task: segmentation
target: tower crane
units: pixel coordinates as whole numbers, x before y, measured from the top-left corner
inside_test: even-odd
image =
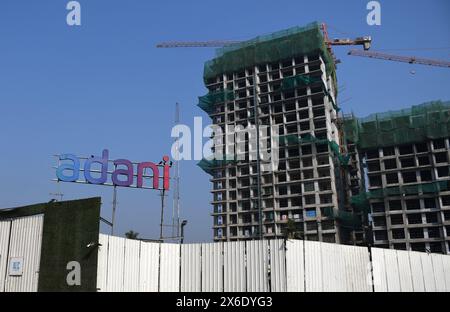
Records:
[[[244,41],[220,40],[215,40],[213,41],[178,41],[162,42],[156,45],[157,48],[179,48],[186,47],[184,48],[199,47],[224,47],[243,42]],[[341,38],[331,39],[329,38],[326,23],[321,23],[321,29],[323,33],[325,42],[327,45],[329,51],[331,52],[331,46],[356,45],[362,45],[365,51],[370,49],[372,40],[370,36],[358,37],[354,39],[347,38],[339,39]]]
[[[433,66],[445,67],[450,68],[450,62],[441,60],[437,60],[407,56],[403,56],[387,54],[379,52],[371,51],[350,50],[347,55],[365,57],[379,59],[392,61],[403,62],[413,64],[417,64]]]

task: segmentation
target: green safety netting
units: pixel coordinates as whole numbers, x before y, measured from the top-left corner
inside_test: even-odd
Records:
[[[300,74],[302,75],[298,75],[284,78],[282,81],[282,89],[285,90],[293,89],[294,88],[308,86],[315,83],[319,82],[323,82],[323,80],[319,77],[311,76],[307,74]]]
[[[344,119],[344,128],[346,137],[350,139],[357,144],[360,149],[367,149],[418,142],[430,139],[444,138],[450,136],[450,102],[434,101],[418,105],[408,109],[383,113],[377,113],[361,119],[350,118]]]
[[[197,163],[197,167],[198,166],[207,173],[211,175],[215,174],[214,173],[214,170],[218,168],[223,167],[229,164],[234,164],[237,162],[234,157],[235,156],[229,155],[225,155],[224,159],[220,160],[203,158],[200,162]]]
[[[280,140],[279,142],[280,146],[292,145],[296,144],[309,143],[324,144],[328,144],[333,153],[338,159],[340,164],[344,166],[348,165],[350,159],[350,155],[343,155],[340,151],[339,145],[335,141],[324,139],[319,139],[309,134],[299,136],[291,134],[293,135],[286,135],[280,136]]]
[[[344,117],[343,128],[345,139],[348,143],[353,142],[351,143],[355,143],[358,141],[359,135],[359,127],[357,118],[352,115],[351,117]]]
[[[370,212],[369,199],[382,199],[388,196],[415,195],[422,193],[427,194],[437,193],[442,191],[446,191],[450,190],[450,183],[447,181],[436,181],[438,182],[422,183],[417,184],[395,187],[382,188],[373,190],[366,192],[362,192],[359,194],[351,197],[351,203],[358,209],[367,213]]]
[[[302,27],[294,27],[250,40],[228,46],[217,50],[217,57],[205,63],[204,70],[204,78],[205,82],[209,79],[225,73],[233,72],[257,65],[294,57],[299,56],[313,54],[320,54],[325,61],[327,73],[332,76],[335,86],[336,82],[335,64],[332,56],[328,50],[321,31],[319,23],[315,22]]]
[[[345,227],[357,229],[355,228],[361,228],[362,226],[362,222],[360,217],[355,214],[351,212],[335,209],[331,207],[328,207],[323,209],[324,216],[335,219],[339,221],[340,226]]]
[[[209,92],[208,94],[199,97],[199,101],[198,106],[202,109],[209,114],[214,113],[214,108],[215,104],[234,100],[234,92],[229,90],[218,90],[220,91]]]

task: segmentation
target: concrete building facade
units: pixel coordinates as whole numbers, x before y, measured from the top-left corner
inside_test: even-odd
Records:
[[[224,134],[221,143],[215,145],[213,151],[221,150],[225,156],[236,149],[236,155],[244,154],[245,160],[210,163],[206,161],[199,165],[210,173],[212,185],[213,227],[215,241],[229,241],[250,239],[284,237],[288,223],[295,224],[295,232],[306,239],[340,243],[341,239],[338,223],[331,212],[339,209],[340,194],[344,197],[344,191],[340,185],[338,162],[329,144],[340,140],[336,125],[337,113],[334,71],[330,69],[328,50],[311,46],[309,53],[291,47],[289,51],[258,62],[256,57],[248,62],[247,66],[216,70],[214,75],[205,75],[205,83],[210,95],[222,95],[202,107],[210,116],[214,125],[220,126]],[[227,126],[242,126],[255,125],[257,120],[259,127],[268,126],[270,130],[266,133],[260,129],[260,139],[269,142],[266,146],[260,145],[259,149],[277,154],[279,158],[277,170],[263,170],[268,161],[261,158],[258,170],[258,161],[250,160],[249,153],[256,152],[258,147],[248,143],[244,149],[236,148],[239,136],[228,131]],[[317,26],[282,37],[285,44],[293,46],[296,39],[308,36],[313,32],[315,36],[322,36]],[[269,39],[250,44],[253,51],[267,49],[273,41],[280,40],[279,35]],[[236,53],[245,52],[248,46],[244,45],[238,49],[224,54],[213,61],[220,62]],[[231,149],[227,139],[230,135],[236,138]],[[247,144],[254,134],[248,134],[244,139]],[[323,47],[323,37],[316,43]],[[247,63],[242,59],[241,64]]]
[[[363,215],[368,213],[371,231],[366,241],[376,247],[449,254],[450,248],[450,147],[449,143],[450,131],[450,102],[434,101],[402,110],[376,114],[360,119],[350,118],[344,121],[348,146],[355,146],[357,160],[361,163],[359,175],[360,185],[364,185],[359,192],[356,188],[351,195],[354,206],[358,206]]]
[[[364,155],[366,161],[369,186],[369,191],[375,191],[381,188],[387,189],[393,187],[407,188],[404,192],[369,201],[372,214],[374,246],[397,249],[443,253],[450,253],[450,190],[446,182],[450,182],[449,169],[450,149],[448,137],[411,144],[385,147],[366,151]],[[425,186],[417,188],[417,192],[408,192],[408,186],[415,187],[419,184]]]

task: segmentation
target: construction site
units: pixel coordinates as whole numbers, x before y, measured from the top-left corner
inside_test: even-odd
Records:
[[[0,292],[172,292],[174,297],[158,294],[165,307],[217,306],[220,299],[245,309],[242,298],[272,303],[272,293],[305,292],[450,292],[450,99],[445,88],[449,68],[448,47],[430,47],[448,39],[448,14],[437,17],[447,4],[411,4],[406,14],[403,3],[383,5],[383,29],[381,25],[381,5],[377,0],[349,5],[304,3],[222,4],[219,10],[208,3],[132,3],[118,7],[108,4],[109,13],[103,15],[105,4],[69,1],[63,30],[51,24],[62,19],[54,4],[36,5],[28,17],[19,5],[15,10],[27,21],[35,16],[46,16],[41,26],[25,27],[12,18],[8,22],[15,31],[13,36],[5,31],[8,56],[1,66],[11,90],[0,91],[0,103],[6,103],[0,124],[0,133],[6,134],[2,156],[4,179],[0,179]],[[329,309],[356,301],[304,300],[294,293],[293,303]],[[437,50],[440,56],[427,58],[392,52],[402,50]],[[399,22],[417,18],[412,12],[427,22],[418,26]],[[194,34],[194,41],[167,41],[178,36],[186,39]],[[403,309],[414,300],[398,300]],[[338,31],[334,24],[358,34]],[[211,293],[255,292],[248,295]],[[363,305],[383,302],[369,298]],[[322,21],[304,22],[311,15]],[[424,8],[437,15],[434,22]],[[279,299],[278,306],[293,306]],[[278,9],[283,16],[271,14]]]
[[[243,42],[165,43],[158,47],[190,47],[219,46],[216,57],[205,63],[203,79],[209,93],[200,97],[198,106],[210,116],[213,124],[221,127],[223,135],[213,147],[213,151],[227,156],[221,159],[207,158],[197,164],[211,176],[214,241],[233,241],[288,237],[324,242],[443,253],[450,253],[450,179],[449,172],[450,102],[438,101],[416,105],[401,111],[379,113],[363,118],[342,112],[337,101],[336,64],[340,62],[334,57],[332,45],[360,45],[363,49],[349,51],[350,55],[435,66],[450,67],[450,63],[416,58],[407,58],[368,51],[371,46],[371,37],[360,37],[353,39],[329,39],[326,24],[313,23],[303,27],[295,27]],[[254,134],[245,133],[246,148],[230,154],[239,142],[238,134],[229,132],[229,126],[247,126],[256,125],[256,144],[249,144]],[[268,172],[261,169],[267,161],[258,156],[264,151],[279,153],[278,169]],[[268,134],[260,132],[262,125],[277,129]],[[258,155],[256,160],[249,159],[250,152]],[[267,140],[272,143],[260,146],[261,139]]]

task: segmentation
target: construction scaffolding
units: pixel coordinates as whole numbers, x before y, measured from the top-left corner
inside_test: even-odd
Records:
[[[218,90],[220,91],[209,92],[208,94],[199,97],[199,101],[198,106],[207,113],[210,114],[214,113],[214,108],[216,104],[223,103],[227,101],[233,101],[234,99],[234,92],[229,90]]]
[[[450,102],[435,101],[413,106],[412,108],[382,113],[373,114],[365,118],[352,118],[344,119],[344,130],[347,139],[357,144],[358,148],[362,150],[397,145],[419,142],[429,139],[445,138],[450,136]]]
[[[288,135],[280,136],[280,143],[279,141],[280,146],[299,144],[310,143],[323,144],[327,144],[335,156],[339,160],[339,164],[343,166],[347,166],[349,162],[350,157],[349,155],[345,155],[341,153],[339,145],[334,141],[326,139],[319,139],[315,137],[310,134],[306,134],[301,136],[293,135]]]
[[[221,48],[216,50],[216,58],[205,63],[204,70],[204,76],[205,84],[210,79],[222,74],[234,72],[260,64],[269,63],[275,60],[286,59],[304,55],[315,54],[320,54],[325,62],[327,73],[332,76],[335,86],[336,84],[336,70],[333,58],[327,48],[319,23],[315,22],[302,27],[294,27],[267,35],[257,37],[253,39]]]

